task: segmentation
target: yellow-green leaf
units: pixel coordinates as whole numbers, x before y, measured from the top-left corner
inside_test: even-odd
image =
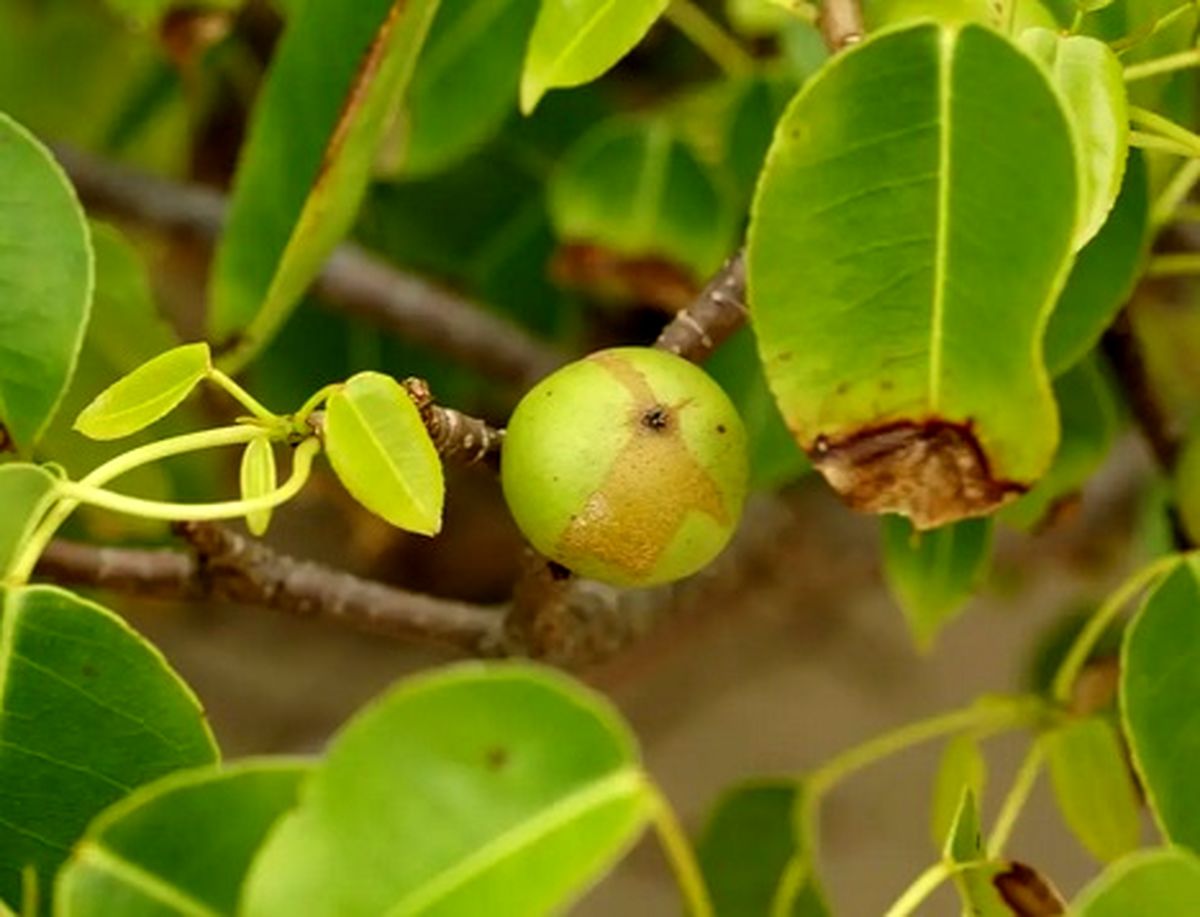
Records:
[[[444,482],[441,462],[418,411],[403,387],[390,377],[376,372],[364,372],[353,377],[327,401],[325,443],[331,464],[345,487],[361,504],[399,528],[431,536],[440,531],[444,496]]]
[[[243,454],[240,471],[241,498],[248,500],[267,495],[277,488],[277,471],[274,449],[269,438],[264,436],[249,442]],[[270,507],[247,514],[246,523],[250,532],[256,536],[262,536],[267,531],[272,513]]]
[[[987,776],[987,766],[977,740],[971,735],[960,735],[948,741],[942,754],[934,784],[931,811],[931,827],[934,844],[940,849],[949,835],[962,802],[964,791],[969,790],[973,799],[981,799]]]
[[[1200,911],[1200,859],[1182,848],[1139,851],[1111,865],[1106,871],[1083,890],[1072,905],[1071,914],[1077,917],[1192,917]]]
[[[19,463],[0,466],[0,583],[4,580],[23,543],[49,506],[53,496],[55,481],[54,477],[44,469],[35,465]]]
[[[211,367],[211,359],[208,344],[196,343],[177,347],[151,359],[101,393],[79,414],[74,428],[92,439],[107,440],[123,437],[145,428],[168,414],[186,398],[200,381],[206,377]]]

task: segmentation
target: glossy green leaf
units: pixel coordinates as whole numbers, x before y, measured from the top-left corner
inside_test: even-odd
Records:
[[[222,358],[232,369],[243,363],[270,340],[351,224],[368,181],[373,159],[389,114],[400,103],[438,0],[355,0],[308,0],[291,17],[256,107],[234,185],[230,209],[213,268],[209,333],[220,339],[236,338],[236,346]]]
[[[75,429],[92,439],[105,440],[120,438],[144,429],[174,410],[208,374],[211,368],[210,352],[207,343],[196,343],[180,346],[149,360],[102,392],[81,412],[75,422]]]
[[[1104,42],[1085,36],[1067,36],[1047,27],[1026,30],[1019,41],[1047,70],[1055,87],[1061,94],[1075,132],[1082,185],[1081,205],[1082,217],[1076,239],[1077,246],[1081,247],[1094,237],[1106,220],[1121,188],[1128,152],[1129,114],[1121,61]]]
[[[306,786],[299,809],[281,821],[252,867],[244,901],[246,917],[273,917],[278,914],[333,915],[477,915],[482,901],[492,917],[521,916],[559,911],[629,846],[646,823],[650,801],[632,737],[609,704],[562,676],[529,666],[467,664],[405,682],[357,717],[333,743],[327,757]]]
[[[1057,444],[1057,418],[1049,380],[1039,358],[1044,324],[1069,267],[1077,214],[1076,159],[1071,131],[1058,97],[1039,66],[996,33],[976,25],[954,30],[923,24],[874,36],[838,56],[800,92],[781,121],[757,190],[748,243],[748,274],[754,323],[767,376],[787,423],[831,484],[857,509],[907,514],[920,529],[992,511],[1047,470]]]
[[[24,128],[0,112],[0,287],[3,291],[3,311],[0,320],[0,451],[12,443],[20,450],[29,451],[48,424],[70,382],[87,325],[93,285],[93,262],[87,225],[72,186],[49,152]]]
[[[666,8],[668,0],[542,0],[525,56],[520,88],[520,105],[523,112],[530,113],[549,89],[579,85],[597,78],[610,69],[638,43]]]
[[[240,467],[240,480],[241,498],[252,499],[269,494],[278,487],[276,463],[274,449],[270,439],[265,436],[248,443],[243,455]],[[246,518],[247,527],[254,536],[262,536],[267,530],[271,516],[271,508],[248,514]]]
[[[884,573],[890,592],[901,607],[917,645],[923,649],[928,649],[942,628],[960,612],[987,574],[991,558],[993,524],[991,519],[968,519],[925,532],[917,532],[904,517],[886,516],[881,520]]]
[[[90,826],[56,881],[57,917],[159,917],[166,913],[198,915],[236,914],[243,883],[253,858],[275,822],[296,804],[299,787],[311,766],[292,760],[249,760],[223,769],[206,768],[176,773],[137,790],[101,814]]]
[[[43,902],[48,900],[52,877],[92,817],[139,786],[179,769],[213,763],[217,749],[197,699],[153,648],[110,611],[53,586],[12,589],[4,593],[0,638],[0,785],[5,788],[0,807],[0,897],[15,907],[20,901],[22,867],[35,868]]]
[[[784,485],[803,475],[811,467],[787,429],[767,386],[749,329],[743,329],[723,344],[705,365],[705,369],[727,393],[736,406],[745,426],[750,457],[750,485],[753,489],[770,490]]]
[[[1057,506],[1076,495],[1108,456],[1120,428],[1120,410],[1112,384],[1098,360],[1091,357],[1076,365],[1055,381],[1054,389],[1061,421],[1061,437],[1054,461],[1049,470],[1029,492],[1002,510],[1000,516],[1003,521],[1025,530],[1036,530],[1040,524],[1051,518]]]
[[[1118,738],[1110,723],[1099,716],[1073,721],[1047,735],[1044,740],[1049,769],[1057,802],[1066,822],[1086,849],[1099,860],[1106,862],[1114,860],[1137,847],[1140,837],[1140,817],[1137,793]]]
[[[785,912],[792,917],[827,917],[829,910],[822,891],[812,875],[812,851],[803,850],[796,829],[797,813],[804,790],[797,780],[749,781],[725,791],[715,805],[698,843],[697,855],[717,917],[746,917],[776,913],[772,908],[789,873],[798,869],[807,873],[800,889],[792,889],[792,907]]]
[[[1073,903],[1070,913],[1076,917],[1134,917],[1140,915],[1159,917],[1193,917],[1200,905],[1200,860],[1184,849],[1168,848],[1134,853],[1113,864],[1099,877],[1084,889]]]
[[[527,0],[493,0],[484,4],[472,0],[442,0],[417,65],[408,98],[402,160],[405,175],[423,174],[442,169],[459,159],[493,135],[515,108],[522,61],[538,4]]]
[[[1200,587],[1194,566],[1184,562],[1152,591],[1126,633],[1121,660],[1120,702],[1123,726],[1148,803],[1166,838],[1200,851],[1200,793],[1196,793],[1197,763],[1200,759]]]
[[[1107,221],[1097,234],[1078,254],[1064,289],[1056,304],[1046,332],[1045,349],[1047,367],[1053,376],[1061,375],[1095,347],[1103,333],[1129,298],[1140,274],[1147,249],[1149,204],[1145,160],[1140,151],[1134,150],[1130,154],[1121,190]]]
[[[4,581],[9,568],[29,534],[48,508],[53,499],[55,479],[49,472],[39,466],[21,463],[0,465],[0,538],[0,584]]]
[[[675,137],[663,120],[633,121],[618,119],[599,124],[582,137],[559,166],[549,186],[549,209],[554,228],[563,241],[594,245],[628,256],[662,258],[682,266],[702,280],[715,270],[734,248],[734,218],[711,174],[690,149]]]
[[[969,790],[973,799],[981,799],[987,779],[987,765],[978,741],[972,736],[964,734],[950,739],[943,750],[933,788],[930,824],[934,845],[941,849],[953,826],[965,791]]]
[[[444,496],[444,482],[441,462],[418,411],[403,387],[390,377],[370,371],[355,375],[327,401],[325,443],[331,464],[345,487],[360,503],[395,526],[422,534],[433,535],[440,531]]]

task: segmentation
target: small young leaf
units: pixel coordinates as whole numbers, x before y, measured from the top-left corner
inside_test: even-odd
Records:
[[[1077,220],[1077,160],[1070,125],[1043,69],[995,32],[972,24],[955,30],[927,23],[880,33],[837,55],[798,94],[781,121],[757,188],[747,246],[747,270],[755,331],[767,377],[789,427],[829,482],[858,510],[904,513],[922,530],[994,510],[1046,472],[1057,446],[1057,416],[1041,353],[1043,328],[1070,263]]]
[[[79,415],[75,422],[75,429],[86,436],[98,440],[117,439],[144,429],[174,410],[207,375],[211,367],[211,357],[207,343],[196,343],[177,347],[153,358],[113,384],[94,399]]]
[[[441,462],[418,411],[406,392],[394,379],[378,373],[364,372],[353,377],[327,401],[325,443],[331,465],[346,488],[362,505],[401,529],[432,536],[440,530],[444,497],[444,480]]]
[[[1007,864],[1000,862],[987,862],[982,865],[957,872],[953,879],[966,913],[979,917],[1012,917],[1012,911],[1007,908],[993,884],[994,878],[1006,869]],[[977,804],[970,787],[964,787],[951,826],[943,845],[943,859],[952,864],[976,863],[985,859],[981,822]]]
[[[981,799],[986,782],[987,766],[978,741],[970,735],[960,735],[948,741],[942,754],[934,783],[930,822],[933,840],[936,847],[941,849],[953,826],[963,798],[964,790],[969,790],[973,799]]]
[[[275,490],[278,486],[275,453],[270,439],[264,436],[249,442],[243,454],[240,470],[241,495],[243,499],[251,499],[263,496]],[[256,536],[262,536],[267,531],[272,512],[269,508],[247,514],[246,521],[249,531]]]
[[[550,89],[580,85],[600,76],[612,67],[639,42],[666,8],[668,0],[543,0],[526,52],[520,90],[521,111],[531,113],[544,94]]]
[[[1107,218],[1120,189],[1128,155],[1129,119],[1122,64],[1106,43],[1086,36],[1064,36],[1051,29],[1036,28],[1025,31],[1020,37],[1020,44],[1046,68],[1066,107],[1075,135],[1083,186],[1081,201],[1081,220],[1076,236],[1076,245],[1080,248],[1095,236]]]
[[[19,550],[52,501],[55,484],[55,477],[37,465],[13,463],[0,466],[0,549],[0,583],[2,583]]]
[[[1194,917],[1200,907],[1200,859],[1180,847],[1164,849],[1138,851],[1109,866],[1105,872],[1084,889],[1072,904],[1071,914],[1077,917],[1134,917],[1140,915],[1159,917]]]
[[[789,917],[827,917],[829,910],[823,894],[812,873],[813,850],[803,850],[797,830],[797,814],[804,789],[797,780],[750,781],[729,789],[718,799],[698,843],[697,856],[709,890],[717,917],[738,917],[769,914],[786,874],[799,866],[807,871],[801,888],[796,889]]]
[[[881,519],[884,573],[889,589],[904,613],[915,641],[923,649],[928,649],[940,631],[962,608],[986,575],[991,557],[993,523],[992,519],[968,519],[925,532],[916,532],[908,521],[898,516],[886,516]]]
[[[712,175],[689,148],[675,137],[663,121],[632,121],[621,119],[601,123],[585,134],[569,152],[554,175],[549,190],[549,210],[557,235],[564,241],[598,246],[631,257],[658,257],[686,269],[696,281],[714,271],[733,248],[734,219]]]
[[[134,788],[179,769],[210,764],[217,760],[216,746],[198,701],[157,652],[112,612],[60,589],[40,586],[8,590],[3,596],[3,615],[0,621],[0,683],[5,687],[0,703],[0,783],[5,789],[0,805],[0,897],[15,907],[21,903],[22,868],[35,868],[42,901],[49,902],[52,876],[92,817]]]
[[[482,901],[489,916],[506,917],[559,912],[630,845],[646,824],[650,800],[632,736],[608,703],[558,674],[525,665],[466,664],[406,682],[364,711],[333,741],[327,757],[307,782],[300,806],[275,828],[251,869],[243,902],[245,917],[303,914],[312,917],[479,913]]]
[[[235,181],[228,219],[213,265],[210,333],[221,339],[237,336],[237,345],[224,356],[222,364],[236,368],[266,345],[289,315],[324,260],[350,226],[368,181],[373,158],[391,112],[399,104],[437,5],[437,0],[308,0],[292,14],[259,99]]]
[[[484,4],[474,0],[441,0],[414,75],[407,105],[407,132],[404,139],[403,170],[406,177],[442,170],[471,151],[496,132],[515,107],[523,55],[539,4],[523,0],[493,0]]]
[[[19,450],[30,450],[48,424],[70,382],[87,325],[92,293],[94,269],[88,228],[74,190],[49,152],[25,129],[0,112],[0,288],[3,292],[3,329],[0,333],[0,453],[14,444]]]
[[[94,820],[56,881],[57,914],[63,917],[160,917],[166,905],[183,914],[236,914],[246,872],[275,822],[296,804],[298,788],[311,766],[295,760],[248,760],[223,768],[201,768],[171,775],[133,792]]]
[[[1194,565],[1184,562],[1151,592],[1126,633],[1121,660],[1120,703],[1123,726],[1148,803],[1165,837],[1200,851],[1200,793],[1196,792],[1196,762],[1200,760],[1200,587]]]
[[[1137,847],[1140,834],[1139,806],[1136,791],[1118,739],[1111,725],[1099,716],[1073,721],[1047,735],[1044,739],[1048,763],[1057,802],[1066,822],[1087,850],[1104,863],[1114,860]]]

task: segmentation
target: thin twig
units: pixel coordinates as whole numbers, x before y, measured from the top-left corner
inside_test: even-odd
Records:
[[[189,523],[178,526],[179,533],[190,543],[193,552],[99,547],[61,540],[54,541],[40,560],[36,574],[60,584],[103,588],[153,598],[230,601],[348,625],[356,629],[392,637],[452,646],[472,655],[494,655],[501,651],[502,610],[431,597],[363,579],[323,565],[286,556],[225,526],[205,523]]]
[[[314,292],[338,308],[460,361],[489,376],[518,385],[531,384],[563,361],[561,355],[523,330],[468,299],[393,266],[349,242],[338,247],[315,282]],[[69,147],[57,146],[54,151],[87,205],[158,229],[186,234],[210,244],[220,235],[227,203],[223,195],[211,188],[171,181],[115,165]]]
[[[676,315],[660,334],[655,344],[657,348],[683,357],[693,362],[704,362],[722,343],[747,322],[745,257],[744,250],[739,250],[726,263],[691,304]]]
[[[862,40],[865,31],[860,3],[856,0],[823,0],[819,21],[819,25],[826,44],[831,52],[836,52]]]

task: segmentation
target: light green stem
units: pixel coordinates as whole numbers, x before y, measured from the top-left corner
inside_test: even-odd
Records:
[[[670,863],[690,914],[694,917],[713,917],[715,912],[703,876],[688,838],[672,807],[659,788],[648,780],[647,787],[651,801],[651,817],[664,851]]]
[[[1156,277],[1200,276],[1200,254],[1190,253],[1174,253],[1155,256],[1150,262],[1147,268],[1147,276]]]
[[[945,881],[956,872],[956,864],[941,861],[933,864],[921,873],[896,900],[886,913],[884,917],[908,917]]]
[[[253,424],[240,424],[231,426],[182,435],[144,445],[118,456],[94,469],[79,482],[80,487],[97,488],[137,468],[166,458],[210,448],[246,443],[263,435],[263,427]],[[19,584],[27,581],[38,559],[60,526],[79,505],[77,500],[64,498],[59,500],[33,532],[23,548],[20,556],[11,567],[11,580]]]
[[[1003,802],[987,844],[987,854],[990,859],[998,858],[1006,845],[1039,775],[1043,759],[1043,749],[1040,740],[1035,739],[1018,769],[1013,784]]]
[[[1150,39],[1172,25],[1179,19],[1195,9],[1197,5],[1195,0],[1188,0],[1157,18],[1150,28],[1140,30],[1115,41],[1109,42],[1111,48],[1119,54],[1123,53]]]
[[[1200,66],[1200,49],[1192,49],[1133,64],[1124,69],[1124,79],[1128,83],[1184,69]]]
[[[835,785],[857,771],[892,755],[922,743],[968,730],[995,732],[1033,723],[1042,711],[1042,701],[1032,697],[1017,697],[998,701],[978,704],[910,724],[872,739],[834,757],[809,776],[807,786],[814,799],[823,796]]]
[[[1052,681],[1052,697],[1059,704],[1069,703],[1076,680],[1097,643],[1112,623],[1132,599],[1157,579],[1170,571],[1182,561],[1184,555],[1175,554],[1164,557],[1140,569],[1125,580],[1097,610],[1087,622],[1069,649]]]
[[[1161,227],[1174,218],[1200,178],[1200,158],[1192,158],[1182,163],[1161,192],[1151,208],[1150,218],[1152,227]]]
[[[1171,120],[1150,110],[1131,105],[1129,112],[1129,116],[1132,123],[1145,127],[1162,137],[1176,142],[1180,147],[1191,151],[1189,155],[1200,156],[1200,135],[1185,128]]]
[[[296,423],[301,426],[321,404],[338,389],[342,387],[342,383],[334,383],[323,387],[308,398],[294,416]]]
[[[318,439],[310,438],[301,443],[294,452],[292,473],[288,479],[276,489],[259,497],[239,500],[192,504],[156,501],[127,496],[80,483],[64,482],[58,485],[59,491],[66,499],[133,516],[169,521],[211,521],[234,518],[273,508],[293,498],[304,486],[310,475],[314,457],[321,450]]]
[[[1192,157],[1198,155],[1190,146],[1183,145],[1174,140],[1155,134],[1135,130],[1130,132],[1128,136],[1128,142],[1131,147],[1166,153],[1172,155],[1184,157]]]
[[[777,885],[771,902],[770,917],[791,917],[796,899],[808,878],[812,868],[810,859],[792,855],[786,865]]]
[[[277,420],[278,416],[263,405],[233,379],[228,375],[215,367],[209,369],[208,379],[222,388],[256,417],[263,420]]]
[[[671,0],[665,12],[665,17],[727,74],[731,76],[744,76],[755,71],[755,60],[723,29],[709,17],[706,12],[690,0]]]

